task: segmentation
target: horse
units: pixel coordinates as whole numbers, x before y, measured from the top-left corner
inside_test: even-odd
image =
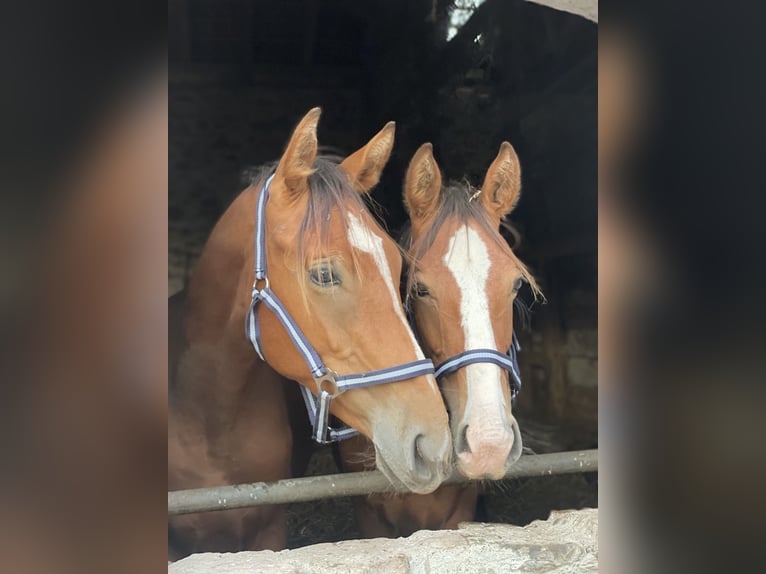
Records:
[[[442,177],[429,142],[421,146],[412,158],[405,177],[404,199],[410,218],[410,229],[402,238],[412,262],[407,271],[405,293],[420,342],[427,356],[438,365],[437,374],[450,417],[457,470],[470,479],[497,479],[503,476],[523,452],[519,426],[512,414],[512,399],[521,382],[515,357],[518,346],[513,331],[513,308],[522,284],[529,283],[536,298],[541,293],[532,275],[515,255],[499,231],[504,217],[514,209],[520,196],[521,172],[519,159],[509,142],[503,142],[479,189],[453,182],[442,187]],[[429,494],[373,495],[354,499],[360,531],[367,537],[404,537],[419,529],[455,529],[460,522],[474,520],[479,492],[476,482],[465,486],[446,485]],[[371,448],[361,436],[339,446],[340,457],[345,470],[363,470]]]
[[[340,162],[318,155],[317,129],[320,108],[310,110],[298,124],[275,168],[265,168],[228,208],[213,229],[191,278],[184,311],[184,348],[173,370],[169,401],[169,490],[283,479],[292,476],[293,441],[285,385],[301,388],[312,419],[314,439],[320,442],[353,434],[352,429],[329,429],[330,412],[371,441],[378,466],[392,482],[419,493],[432,492],[450,473],[452,449],[448,418],[430,360],[426,360],[406,318],[397,282],[403,265],[399,247],[377,224],[361,198],[377,183],[393,147],[395,125],[391,121],[363,147]],[[169,524],[169,542],[173,557],[200,551],[277,550],[286,546],[285,510],[282,505],[171,517]]]

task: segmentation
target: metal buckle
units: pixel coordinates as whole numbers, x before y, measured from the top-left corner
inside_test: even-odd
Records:
[[[257,294],[266,289],[269,289],[270,285],[268,277],[265,277],[261,279],[254,279],[252,287],[253,294]],[[261,289],[258,288],[258,282],[263,282],[263,288]]]
[[[328,368],[326,373],[318,377],[314,377],[318,392],[323,391],[328,394],[332,399],[343,393],[345,391],[339,388],[336,382],[336,377],[337,373],[329,369]]]

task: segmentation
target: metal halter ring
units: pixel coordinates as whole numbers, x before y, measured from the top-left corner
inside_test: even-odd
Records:
[[[266,289],[269,289],[270,285],[268,277],[263,277],[265,278],[257,279],[259,278],[254,279],[252,287],[253,292],[258,292],[262,291]],[[264,282],[264,285],[262,289],[258,289],[258,286],[257,288],[259,282]]]
[[[314,380],[317,386],[317,391],[323,391],[329,395],[333,399],[345,391],[339,387],[336,381],[336,375],[338,374],[328,368],[327,371],[322,375],[318,377],[314,377]]]

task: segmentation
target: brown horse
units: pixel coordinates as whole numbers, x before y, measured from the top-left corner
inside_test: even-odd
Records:
[[[476,349],[508,350],[512,345],[514,300],[524,281],[529,282],[536,296],[539,292],[533,278],[499,233],[502,218],[512,210],[520,196],[520,163],[510,143],[504,141],[479,190],[459,183],[443,186],[440,170],[433,156],[431,143],[422,145],[412,159],[405,180],[405,201],[411,220],[411,232],[406,241],[413,263],[408,270],[407,291],[419,338],[425,352],[438,365]],[[449,410],[458,470],[466,477],[499,479],[522,453],[521,435],[511,411],[512,397],[508,370],[493,363],[481,361],[465,365],[440,378],[440,386]],[[356,510],[360,528],[366,536],[405,536],[419,529],[454,529],[459,522],[474,519],[478,490],[475,485],[442,487],[430,495],[372,496],[356,499]],[[360,470],[365,449],[369,448],[361,437],[340,446],[344,468]]]
[[[271,290],[332,374],[360,373],[392,367],[406,361],[424,361],[424,357],[407,322],[397,284],[403,262],[397,246],[377,225],[359,196],[376,184],[393,147],[394,123],[389,123],[365,146],[339,164],[317,156],[316,128],[321,110],[315,108],[301,120],[267,185],[267,171],[233,201],[213,230],[191,280],[185,312],[185,347],[175,370],[169,404],[169,486],[170,490],[286,478],[290,476],[293,441],[285,392],[285,378],[296,381],[314,393],[324,389],[325,379],[315,379],[279,317],[262,303],[256,308],[262,353],[267,362],[260,360],[243,330],[256,291]],[[372,441],[378,466],[391,481],[420,493],[432,492],[450,472],[452,450],[447,413],[432,373],[395,382],[343,392],[331,401],[331,412]],[[170,522],[170,540],[178,554],[210,550],[279,549],[286,544],[284,507],[273,506],[175,517]],[[253,271],[256,206],[268,188],[263,214],[266,230],[264,246],[269,272],[264,282]]]

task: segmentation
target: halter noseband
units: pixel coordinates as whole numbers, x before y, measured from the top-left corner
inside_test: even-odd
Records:
[[[275,175],[271,175],[264,184],[258,197],[255,226],[255,264],[251,303],[246,318],[246,335],[261,359],[265,361],[262,351],[260,328],[256,306],[261,302],[277,316],[309,368],[319,391],[318,398],[305,385],[300,385],[309,418],[313,428],[312,437],[317,443],[324,444],[345,439],[359,433],[351,427],[333,428],[329,426],[330,403],[333,398],[349,390],[405,380],[435,372],[433,364],[428,358],[393,367],[351,375],[339,375],[324,365],[318,354],[277,296],[271,289],[267,274],[265,240],[266,233],[265,208],[269,195],[269,187]]]
[[[471,364],[482,363],[489,363],[494,364],[509,372],[511,379],[512,400],[516,398],[522,384],[518,362],[517,353],[521,348],[515,332],[513,330],[511,346],[506,354],[502,353],[494,349],[471,349],[450,357],[438,366],[435,371],[435,376],[437,380]],[[414,314],[408,303],[407,313],[413,331],[417,332]]]

